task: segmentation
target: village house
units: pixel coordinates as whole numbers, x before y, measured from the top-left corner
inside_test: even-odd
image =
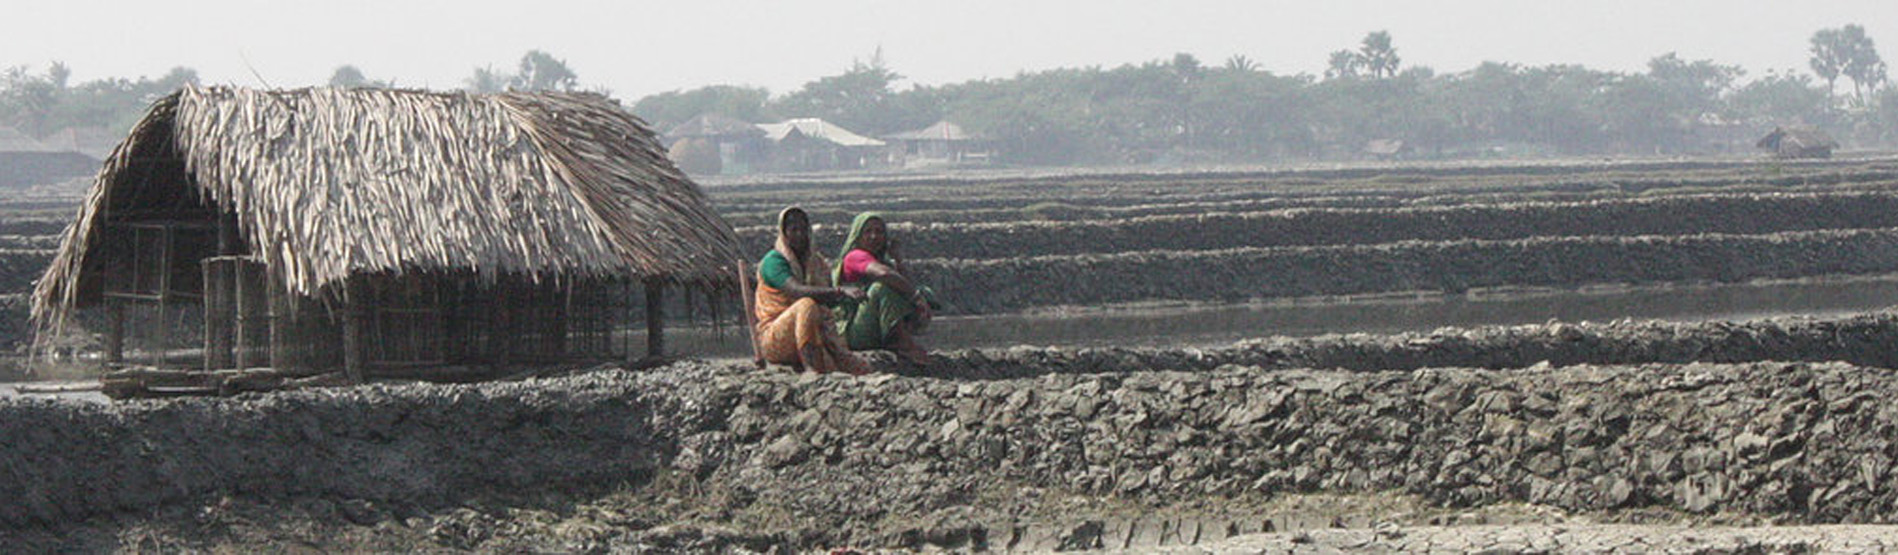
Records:
[[[41,138],[40,143],[53,150],[60,151],[75,152],[86,155],[96,162],[106,159],[123,138],[124,133],[97,126],[80,126],[63,128]]]
[[[943,120],[921,129],[892,134],[883,138],[895,146],[894,150],[899,160],[897,165],[908,168],[915,167],[948,166],[988,162],[992,154],[990,142],[981,137],[968,132],[955,123]]]
[[[450,379],[489,374],[522,365],[629,359],[664,353],[661,300],[668,288],[732,288],[739,254],[735,237],[698,187],[667,161],[655,135],[610,98],[592,94],[514,92],[490,95],[378,89],[321,88],[275,91],[191,86],[158,100],[104,165],[33,296],[33,315],[43,334],[83,322],[101,333],[105,360],[112,368],[260,369],[304,375],[341,370],[351,380],[400,375]],[[632,344],[643,324],[644,352]]]
[[[740,175],[752,173],[754,166],[763,158],[768,144],[763,130],[745,121],[718,113],[704,113],[665,131],[664,136],[670,145],[668,152],[672,160],[688,173],[703,175]]]
[[[776,123],[758,125],[772,145],[770,164],[772,171],[813,171],[846,170],[882,167],[889,165],[885,142],[863,136],[819,118],[798,118]]]
[[[18,189],[40,185],[48,185],[85,177],[97,171],[100,163],[99,159],[73,150],[60,148],[46,144],[10,127],[0,127],[0,189]]]
[[[1757,147],[1773,153],[1775,157],[1784,159],[1813,158],[1821,159],[1830,158],[1833,150],[1838,147],[1838,143],[1825,133],[1815,128],[1800,126],[1779,126],[1756,143]]]

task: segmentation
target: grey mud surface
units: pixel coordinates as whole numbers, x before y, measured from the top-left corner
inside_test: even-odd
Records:
[[[1394,531],[1415,539],[1528,533],[1609,523],[1646,525],[1885,524],[1897,519],[1898,373],[1891,370],[1898,316],[1880,313],[1844,318],[1672,324],[1547,325],[1251,341],[1220,349],[1012,349],[945,353],[933,373],[884,363],[889,372],[869,377],[798,375],[731,364],[686,361],[642,374],[604,367],[554,379],[468,385],[382,385],[209,399],[93,404],[24,399],[0,402],[0,550],[233,549],[264,545],[336,550],[619,550],[1010,549],[1220,547],[1227,542],[1385,542],[1363,546],[1416,547],[1367,535]],[[1558,549],[1619,549],[1575,542]]]
[[[1460,552],[1464,553],[1583,552],[1676,553],[1849,553],[1886,552],[1898,550],[1898,531],[1885,526],[1812,526],[1720,528],[1614,525],[1590,526],[1532,525],[1528,526],[1484,526],[1457,528],[1383,528],[1375,530],[1341,530],[1253,535],[1193,546],[1130,549],[1126,552],[1165,553],[1325,553]]]

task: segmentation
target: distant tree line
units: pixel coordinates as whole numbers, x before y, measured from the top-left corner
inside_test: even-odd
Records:
[[[635,103],[634,111],[664,129],[705,111],[761,122],[790,117],[821,117],[858,132],[875,135],[915,129],[944,118],[999,141],[1000,156],[1021,164],[1081,164],[1165,162],[1231,162],[1360,157],[1372,141],[1403,145],[1411,157],[1459,157],[1496,155],[1697,154],[1744,148],[1775,125],[1809,125],[1825,130],[1854,147],[1898,147],[1898,91],[1888,86],[1885,65],[1861,26],[1821,30],[1811,38],[1811,73],[1771,72],[1747,82],[1742,68],[1667,53],[1652,59],[1644,73],[1601,71],[1573,65],[1528,66],[1494,61],[1460,73],[1439,74],[1426,67],[1404,67],[1389,32],[1370,32],[1356,48],[1333,51],[1323,77],[1272,74],[1242,55],[1210,68],[1189,54],[1113,68],[1090,67],[1027,72],[1008,78],[897,89],[901,77],[877,57],[778,97],[761,88],[720,85],[648,96]],[[1834,94],[1842,80],[1851,83],[1850,95]]]
[[[0,72],[0,125],[10,126],[37,138],[64,129],[76,127],[94,127],[115,130],[127,130],[141,117],[152,100],[184,85],[198,83],[198,76],[193,69],[178,67],[155,79],[141,77],[135,80],[110,78],[78,83],[70,83],[71,70],[66,64],[55,62],[43,73],[33,73],[23,67],[12,67]]]
[[[1740,67],[1664,54],[1651,59],[1645,72],[1600,71],[1573,65],[1526,66],[1493,61],[1459,73],[1439,74],[1426,67],[1403,65],[1392,36],[1383,30],[1367,34],[1357,47],[1332,52],[1323,76],[1273,74],[1242,55],[1209,67],[1190,54],[1118,67],[1065,68],[936,86],[898,86],[904,78],[885,63],[880,52],[781,96],[759,87],[716,85],[645,96],[630,107],[661,131],[700,114],[714,112],[754,122],[818,116],[867,136],[916,129],[945,118],[994,140],[1003,162],[1034,165],[1103,164],[1167,162],[1245,162],[1362,157],[1369,143],[1402,144],[1408,157],[1460,157],[1496,155],[1697,154],[1739,147],[1776,125],[1796,124],[1820,127],[1854,148],[1898,147],[1898,89],[1889,86],[1886,66],[1860,25],[1819,30],[1810,38],[1809,74],[1786,70],[1748,80]],[[179,68],[157,79],[106,79],[72,85],[66,66],[56,63],[42,74],[17,67],[0,72],[0,122],[39,136],[73,125],[127,129],[152,99],[198,78],[191,69]],[[584,90],[580,77],[562,60],[539,50],[528,52],[511,71],[477,67],[462,85],[477,93],[517,89]],[[336,68],[329,85],[356,87],[396,86],[348,65]]]

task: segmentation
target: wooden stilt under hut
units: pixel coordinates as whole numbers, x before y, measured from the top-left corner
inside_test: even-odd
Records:
[[[521,366],[663,356],[662,297],[677,288],[730,289],[738,254],[736,238],[696,185],[669,162],[651,130],[612,100],[593,94],[515,92],[491,95],[376,89],[319,88],[282,91],[190,86],[157,101],[105,163],[52,264],[34,291],[33,315],[43,333],[78,325],[101,335],[104,362],[119,375],[176,376],[180,387],[228,386],[233,376],[267,376],[289,380],[334,373],[353,381],[389,376],[458,379],[502,374]]]

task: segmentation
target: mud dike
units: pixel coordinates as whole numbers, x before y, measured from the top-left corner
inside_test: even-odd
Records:
[[[1699,284],[1898,274],[1898,173],[1889,161],[1777,168],[1750,165],[1601,167],[1396,168],[1360,171],[1170,175],[1074,176],[1037,180],[811,183],[717,189],[711,192],[752,253],[769,249],[776,209],[800,202],[819,224],[813,239],[820,245],[837,245],[852,211],[882,210],[904,242],[910,269],[933,286],[952,314],[986,314],[1147,302],[1226,303],[1249,300],[1634,285]]]
[[[604,369],[556,379],[472,385],[386,385],[245,397],[94,405],[16,399],[0,404],[0,543],[19,548],[195,548],[299,541],[330,548],[407,549],[435,546],[485,549],[939,547],[1006,549],[1140,548],[1226,542],[1238,536],[1340,526],[1427,536],[1390,525],[1580,522],[1875,524],[1898,518],[1892,461],[1898,458],[1898,376],[1890,368],[1898,317],[1878,314],[1841,319],[1698,324],[1627,323],[1446,330],[1428,334],[1261,340],[1213,350],[1019,349],[946,353],[940,375],[819,376],[750,371],[742,365],[684,362],[646,374]],[[1311,541],[1348,533],[1314,530]]]

